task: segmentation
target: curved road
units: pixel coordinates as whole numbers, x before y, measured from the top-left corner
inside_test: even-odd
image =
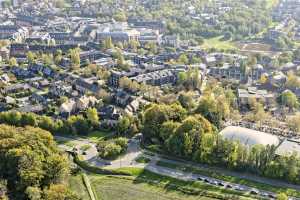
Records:
[[[185,172],[178,170],[170,168],[159,166],[156,163],[159,161],[181,165],[183,165],[204,170],[215,171],[222,174],[236,177],[275,186],[292,188],[300,191],[300,185],[295,185],[289,184],[281,181],[269,179],[252,175],[239,173],[219,168],[216,168],[199,164],[197,163],[186,161],[176,161],[169,158],[164,158],[157,154],[153,154],[153,156],[148,154],[144,154],[144,151],[140,148],[139,141],[134,139],[130,140],[126,154],[118,159],[113,161],[109,161],[101,159],[98,156],[96,145],[87,139],[80,138],[74,139],[76,138],[54,137],[60,141],[72,141],[77,149],[81,153],[80,147],[87,144],[91,146],[85,153],[87,155],[82,155],[85,161],[91,165],[105,168],[110,169],[117,169],[123,167],[131,167],[144,168],[152,172],[163,175],[168,176],[182,180],[189,181],[202,180],[208,184],[225,187],[229,185],[233,189],[246,192],[254,191],[258,193],[262,196],[267,197],[276,196],[276,194],[272,192],[268,191],[264,191],[254,188],[239,184],[236,184],[213,178],[194,173]],[[150,159],[150,162],[145,164],[143,163],[137,163],[135,160],[140,156],[146,157]],[[63,144],[58,145],[65,150],[72,150],[73,148]],[[292,199],[300,199],[298,198],[289,198]]]

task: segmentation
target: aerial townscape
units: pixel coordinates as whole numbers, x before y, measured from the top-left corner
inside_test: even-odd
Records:
[[[0,0],[0,200],[270,200],[300,200],[300,0]]]

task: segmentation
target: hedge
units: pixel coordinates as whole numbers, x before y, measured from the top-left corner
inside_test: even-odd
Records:
[[[113,175],[117,175],[132,176],[129,173],[113,170],[104,169],[99,167],[90,165],[86,162],[81,160],[80,159],[76,153],[71,153],[74,159],[74,164],[75,162],[78,166],[87,171],[90,172],[98,174]]]

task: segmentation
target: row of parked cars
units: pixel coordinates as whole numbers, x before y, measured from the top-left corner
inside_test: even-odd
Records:
[[[248,192],[253,195],[256,195],[272,199],[275,199],[276,197],[277,196],[273,193],[261,191],[257,190],[257,189],[244,186],[239,185],[226,182],[219,180],[217,180],[202,176],[200,176],[196,179],[199,181],[201,181],[205,183],[217,186],[242,192]]]

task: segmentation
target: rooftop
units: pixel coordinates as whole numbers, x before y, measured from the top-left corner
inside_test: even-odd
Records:
[[[278,137],[267,133],[254,130],[242,127],[236,126],[229,126],[225,128],[219,133],[226,139],[231,140],[238,141],[243,144],[251,146],[259,144],[264,145],[273,145],[278,146],[280,142]]]

